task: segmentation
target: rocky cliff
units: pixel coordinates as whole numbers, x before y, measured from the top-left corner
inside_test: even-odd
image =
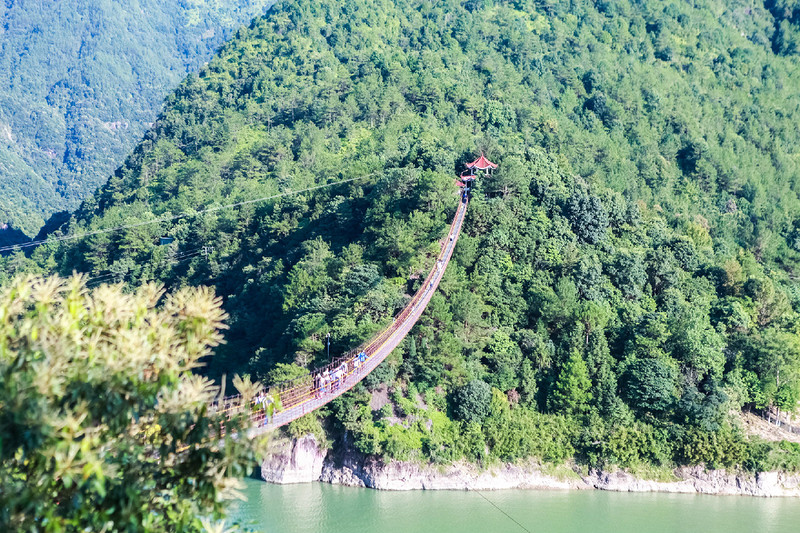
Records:
[[[320,480],[325,459],[327,455],[327,450],[320,447],[315,437],[310,435],[299,439],[284,439],[273,442],[269,454],[262,464],[261,468],[262,478],[268,482],[280,484],[300,483]]]
[[[534,462],[519,464],[506,463],[482,469],[475,465],[461,462],[446,466],[430,465],[394,461],[386,462],[351,451],[336,456],[329,450],[320,447],[313,435],[299,439],[277,441],[262,464],[262,478],[269,482],[281,484],[321,481],[336,484],[385,490],[483,490],[516,489],[593,489],[627,492],[656,492],[743,495],[767,497],[781,496],[800,497],[800,476],[778,472],[763,472],[756,474],[718,470],[707,470],[701,467],[679,468],[674,471],[675,481],[657,481],[641,479],[623,471],[607,472],[595,469],[584,475],[566,466],[556,468],[546,467]]]

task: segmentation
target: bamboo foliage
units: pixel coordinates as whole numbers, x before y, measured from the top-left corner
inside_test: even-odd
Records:
[[[236,374],[233,379],[233,384],[240,394],[243,405],[247,405],[260,393],[265,389],[262,384],[258,382],[252,382],[249,374],[242,377]]]
[[[167,295],[159,284],[146,284],[130,293],[117,286],[102,286],[90,292],[81,276],[69,278],[20,276],[0,291],[0,523],[1,531],[48,530],[110,530],[151,531],[202,530],[201,517],[216,519],[222,515],[222,499],[235,491],[245,460],[252,460],[255,445],[245,439],[221,438],[217,432],[224,417],[208,413],[208,405],[220,392],[210,380],[191,373],[222,339],[225,316],[220,300],[208,289],[182,289]],[[224,419],[229,436],[242,426],[245,418]],[[258,392],[258,386],[247,380],[245,389]]]

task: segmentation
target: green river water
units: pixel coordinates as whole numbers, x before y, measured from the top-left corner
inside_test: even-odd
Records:
[[[254,530],[269,533],[346,533],[401,532],[440,533],[501,532],[517,533],[572,532],[625,533],[654,532],[742,533],[763,532],[800,533],[800,503],[797,499],[640,493],[618,493],[599,491],[524,491],[520,490],[471,492],[459,491],[428,491],[388,492],[337,486],[317,483],[283,486],[272,485],[249,478],[246,482],[246,501],[235,504],[231,514],[234,519]]]

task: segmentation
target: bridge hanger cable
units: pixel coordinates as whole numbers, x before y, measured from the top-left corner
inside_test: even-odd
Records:
[[[105,270],[98,273],[87,278],[86,281],[87,288],[92,288],[109,281],[114,281],[123,282],[129,273],[118,274],[109,270]],[[174,258],[168,260],[170,267],[183,263],[188,260],[195,258],[202,253],[203,247],[202,247],[187,251],[177,254]],[[113,280],[113,276],[119,276],[119,280]]]
[[[109,228],[101,229],[84,233],[59,237],[0,247],[0,252],[14,251],[50,243],[80,239],[96,235],[109,233],[136,228],[148,225],[180,219],[257,203],[279,198],[330,187],[374,176],[383,171],[376,171],[371,173],[311,187],[296,191],[289,191],[255,199],[202,209],[197,211],[179,213],[174,215],[164,216],[141,222]]]
[[[473,487],[471,483],[467,479],[462,476],[462,478],[465,483],[467,491],[476,493],[489,504],[515,524],[522,530],[528,533],[532,533],[530,529],[529,529],[486,495],[481,491]],[[197,255],[197,252],[190,252],[185,254],[186,256],[182,261],[189,259]],[[214,279],[209,276],[207,279]]]

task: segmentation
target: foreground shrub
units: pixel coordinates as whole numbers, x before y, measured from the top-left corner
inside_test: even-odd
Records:
[[[245,472],[245,464],[255,458],[250,440],[233,438],[245,421],[236,417],[226,422],[227,436],[220,438],[218,430],[225,418],[209,412],[209,404],[219,392],[210,381],[191,373],[221,340],[224,316],[219,300],[207,289],[184,289],[165,297],[162,288],[147,283],[132,293],[124,293],[121,286],[102,286],[89,293],[82,278],[26,278],[17,279],[0,291],[0,517],[1,531],[47,530],[116,531],[201,531],[202,521],[223,516],[223,499]]]

